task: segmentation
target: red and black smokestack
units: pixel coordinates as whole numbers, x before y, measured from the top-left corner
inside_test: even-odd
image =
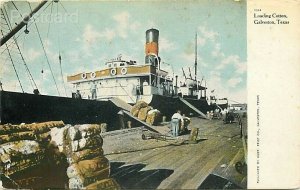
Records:
[[[158,66],[159,60],[160,58],[158,57],[159,49],[158,41],[159,39],[159,32],[157,29],[153,29],[153,28],[146,31],[146,36],[145,53],[145,64],[151,64],[157,66]]]

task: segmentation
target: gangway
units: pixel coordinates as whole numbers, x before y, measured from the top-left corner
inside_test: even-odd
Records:
[[[132,119],[133,119],[143,125],[144,127],[145,128],[153,132],[159,133],[163,135],[167,134],[170,130],[167,126],[153,126],[143,121],[138,118],[133,116],[130,112],[130,111],[132,107],[131,105],[116,97],[112,97],[114,98],[110,98],[109,101],[110,101],[116,106],[120,108],[122,110],[118,113],[122,113],[125,114]]]
[[[108,100],[110,101],[115,105],[121,109],[123,110],[130,111],[132,107],[132,106],[119,98],[115,97],[113,97]]]
[[[167,134],[170,130],[167,126],[153,126],[141,120],[136,117],[135,117],[129,112],[125,110],[123,110],[123,114],[124,113],[131,118],[141,123],[144,127],[145,128],[153,132],[159,133],[165,135],[163,134]]]
[[[198,109],[191,104],[187,101],[184,99],[180,97],[179,96],[179,100],[182,102],[194,111],[203,117],[203,118],[208,119],[207,116]]]

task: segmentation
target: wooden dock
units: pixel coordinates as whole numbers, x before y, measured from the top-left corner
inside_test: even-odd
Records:
[[[169,138],[166,141],[153,139],[147,140],[142,140],[141,136],[142,132],[142,128],[136,128],[110,132],[103,134],[104,143],[103,147],[106,157],[110,160],[111,166],[111,177],[116,179],[122,188],[135,189],[157,189],[198,189],[203,187],[210,188],[212,184],[214,188],[246,188],[247,182],[247,178],[245,174],[241,174],[236,171],[235,166],[236,162],[244,162],[244,152],[242,140],[240,137],[240,129],[237,123],[223,125],[222,120],[207,120],[193,117],[190,126],[199,128],[198,143],[189,145],[188,140],[189,134],[183,135],[175,139]],[[246,127],[246,118],[243,118],[244,127]]]

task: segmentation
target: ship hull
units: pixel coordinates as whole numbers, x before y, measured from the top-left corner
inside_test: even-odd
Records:
[[[119,122],[116,118],[120,109],[110,101],[89,100],[85,99],[78,99],[63,97],[50,96],[21,93],[4,91],[0,91],[0,123],[3,124],[8,123],[17,124],[24,123],[43,122],[53,120],[61,120],[68,124],[100,123],[104,122],[108,124],[110,130],[118,129]],[[181,110],[183,114],[190,115],[198,115],[192,109],[181,101],[178,96],[172,96],[152,95],[149,105],[158,110],[169,120],[174,113],[178,110]],[[187,101],[203,113],[211,109],[206,100],[204,99],[200,99],[185,98]]]
[[[10,123],[15,124],[24,123],[41,122],[53,120],[61,120],[68,124],[100,123],[104,122],[107,123],[113,123],[113,115],[117,114],[118,110],[115,106],[108,101],[99,101],[93,100],[77,99],[62,97],[39,95],[4,91],[0,91],[0,124]]]

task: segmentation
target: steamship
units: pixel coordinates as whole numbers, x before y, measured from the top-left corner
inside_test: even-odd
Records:
[[[105,62],[105,68],[90,72],[81,72],[67,77],[67,81],[73,85],[73,97],[80,97],[84,99],[95,99],[99,100],[108,99],[112,97],[118,98],[129,104],[134,104],[140,100],[144,101],[153,107],[159,110],[168,116],[178,109],[189,109],[179,99],[180,96],[185,99],[199,110],[205,113],[210,109],[206,99],[206,87],[201,86],[199,82],[193,79],[187,79],[182,84],[178,86],[178,77],[173,78],[169,73],[161,68],[161,59],[159,56],[159,31],[153,28],[146,31],[145,58],[145,64],[137,64],[136,61],[129,61],[123,60],[121,56],[115,59]]]
[[[161,59],[158,54],[159,50],[159,31],[156,29],[150,29],[146,31],[145,60],[145,64],[137,64],[136,61],[129,61],[123,60],[121,56],[106,62],[104,68],[90,72],[81,72],[73,75],[67,76],[67,81],[73,85],[73,89],[72,98],[50,96],[35,94],[18,93],[14,92],[0,91],[0,122],[5,123],[38,122],[52,120],[62,120],[68,123],[85,123],[106,122],[112,125],[116,122],[113,116],[117,114],[120,108],[108,101],[113,98],[117,98],[126,103],[132,105],[141,100],[158,110],[169,119],[174,112],[179,109],[188,114],[204,114],[208,111],[213,109],[213,105],[209,105],[207,101],[206,94],[207,88],[202,86],[200,82],[193,78],[185,78],[185,82],[178,84],[178,77],[173,78],[166,71],[161,68]]]
[[[142,65],[130,60],[123,60],[121,56],[105,63],[105,68],[90,72],[82,72],[67,77],[67,81],[73,85],[74,92],[72,94],[72,98],[45,95],[41,95],[36,87],[33,94],[5,91],[0,88],[0,123],[22,123],[39,122],[53,120],[62,120],[67,123],[73,124],[92,123],[97,123],[101,122],[114,123],[115,121],[114,117],[121,108],[107,100],[113,98],[117,98],[129,104],[134,104],[141,99],[153,107],[161,111],[165,116],[170,117],[176,110],[181,109],[184,113],[199,112],[205,113],[213,108],[207,103],[206,90],[196,78],[187,79],[178,86],[178,77],[174,78],[161,68],[161,59],[159,56],[159,31],[155,29],[146,30],[145,61]],[[0,45],[7,45],[6,42],[12,38],[27,22],[47,1],[43,1],[10,32],[1,38]],[[192,105],[196,109],[190,109]]]

